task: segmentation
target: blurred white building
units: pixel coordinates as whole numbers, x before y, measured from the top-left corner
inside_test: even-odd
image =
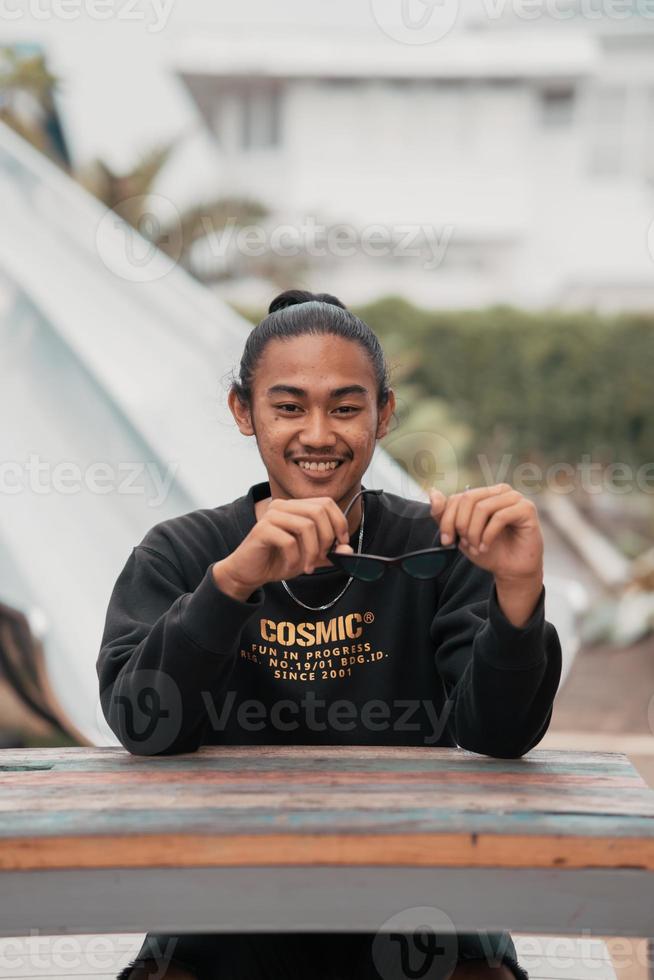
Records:
[[[255,232],[208,235],[193,253],[197,271],[206,276],[232,271],[220,288],[224,296],[254,302],[249,259],[269,249],[281,257],[309,252],[303,285],[325,288],[357,303],[395,292],[427,306],[466,307],[502,302],[532,307],[646,308],[654,305],[653,213],[654,209],[654,19],[576,16],[571,20],[526,20],[513,4],[509,15],[468,17],[465,25],[436,43],[403,44],[389,39],[363,42],[314,34],[309,40],[204,34],[188,38],[177,50],[174,66],[196,103],[216,144],[216,193],[259,199],[271,209],[271,217]]]

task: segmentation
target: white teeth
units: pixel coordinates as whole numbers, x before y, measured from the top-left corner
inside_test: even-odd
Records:
[[[304,469],[321,471],[332,470],[336,468],[340,463],[336,461],[332,462],[326,463],[317,463],[299,462],[297,465]]]

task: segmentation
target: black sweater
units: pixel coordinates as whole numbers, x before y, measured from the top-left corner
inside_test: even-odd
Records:
[[[519,757],[538,743],[547,729],[561,673],[561,649],[557,631],[544,617],[545,587],[529,622],[522,629],[512,625],[499,608],[493,576],[456,551],[439,577],[420,581],[393,567],[375,584],[354,581],[331,608],[313,612],[295,603],[279,581],[265,584],[243,602],[223,593],[214,582],[210,565],[231,553],[255,525],[254,501],[271,496],[268,481],[254,485],[236,501],[211,509],[199,509],[155,525],[129,555],[111,594],[97,665],[103,711],[112,730],[129,752],[144,755],[190,752],[205,744],[279,744],[454,745],[496,757]],[[363,552],[392,556],[438,544],[438,527],[427,504],[386,492],[362,497],[365,510]],[[312,607],[331,601],[344,587],[349,576],[329,566],[288,581],[293,594]],[[359,528],[349,541],[357,550]]]

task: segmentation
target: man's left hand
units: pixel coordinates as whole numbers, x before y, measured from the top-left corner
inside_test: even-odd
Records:
[[[448,497],[434,488],[430,490],[432,516],[439,523],[441,544],[451,544],[456,533],[459,537],[459,548],[476,565],[493,573],[497,581],[514,583],[533,581],[543,577],[543,539],[536,504],[504,482],[492,486],[472,488]]]

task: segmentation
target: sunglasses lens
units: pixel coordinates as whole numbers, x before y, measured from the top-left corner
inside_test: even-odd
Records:
[[[330,559],[347,573],[353,577],[362,581],[369,582],[375,581],[381,578],[385,571],[383,563],[370,559],[352,554],[347,554],[339,553]]]
[[[434,577],[444,569],[453,556],[456,556],[457,551],[450,551],[446,552],[435,552],[430,554],[418,555],[404,560],[401,564],[404,571],[416,578],[427,579]]]

